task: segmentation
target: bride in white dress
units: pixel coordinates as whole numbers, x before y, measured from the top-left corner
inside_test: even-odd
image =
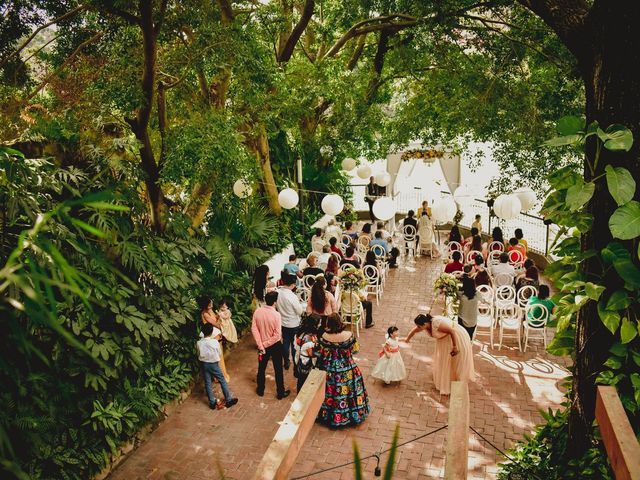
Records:
[[[397,336],[398,328],[393,326],[387,330],[386,341],[379,355],[379,359],[372,372],[372,376],[377,379],[381,380],[388,384],[393,381],[400,381],[406,378],[406,370],[400,352]]]

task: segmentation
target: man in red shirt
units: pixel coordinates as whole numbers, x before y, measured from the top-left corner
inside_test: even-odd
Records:
[[[452,273],[456,271],[463,271],[465,265],[461,261],[462,257],[462,253],[457,250],[452,253],[452,261],[445,266],[444,273]]]
[[[290,390],[285,390],[283,375],[283,351],[281,317],[280,313],[276,311],[274,306],[278,297],[278,292],[272,291],[265,294],[265,299],[266,305],[258,308],[253,314],[251,330],[259,351],[259,362],[257,376],[257,386],[256,393],[260,396],[264,396],[265,380],[265,373],[269,359],[271,359],[273,365],[277,390],[277,399],[279,400],[289,396]]]

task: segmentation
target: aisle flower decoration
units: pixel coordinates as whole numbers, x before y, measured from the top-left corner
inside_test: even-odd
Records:
[[[442,293],[447,297],[457,297],[458,289],[458,279],[454,276],[450,274],[446,273],[441,273],[434,283],[434,290],[438,290]]]
[[[339,272],[338,276],[340,280],[343,289],[347,291],[359,290],[367,286],[368,282],[362,270],[354,268],[350,268]]]

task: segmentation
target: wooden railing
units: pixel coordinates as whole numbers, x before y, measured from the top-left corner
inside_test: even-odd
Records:
[[[253,480],[286,480],[307,437],[315,421],[317,415],[324,400],[326,376],[326,372],[314,368],[310,373],[301,390],[292,404],[288,412],[256,470]]]
[[[616,480],[640,480],[640,446],[615,388],[611,386],[598,386],[597,393],[595,414],[600,430],[603,442]]]
[[[468,466],[469,430],[469,400],[468,385],[466,382],[454,381],[451,385],[451,391],[448,416],[448,428],[446,449],[444,478],[447,480],[466,480],[467,476]]]

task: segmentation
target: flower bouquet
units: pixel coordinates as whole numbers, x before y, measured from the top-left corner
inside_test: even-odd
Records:
[[[453,306],[455,310],[455,302],[457,298],[459,288],[458,279],[453,275],[446,273],[442,273],[436,280],[434,283],[434,290],[439,291],[443,294],[444,300],[444,315],[449,315],[456,312],[450,312],[448,307]],[[454,302],[447,302],[447,298],[453,298]]]
[[[367,286],[368,282],[362,270],[354,268],[349,268],[342,271],[340,271],[338,277],[340,281],[342,288],[347,291],[359,290]]]

